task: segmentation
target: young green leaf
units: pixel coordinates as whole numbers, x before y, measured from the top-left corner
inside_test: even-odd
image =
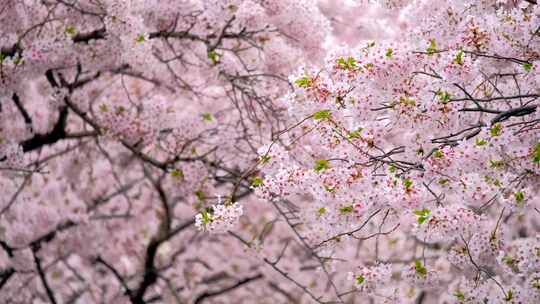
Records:
[[[202,116],[203,120],[206,121],[211,122],[213,119],[213,115],[211,113],[205,112],[207,113],[203,113]]]
[[[427,269],[423,266],[421,261],[420,260],[416,260],[415,263],[415,267],[416,273],[422,276],[426,276],[427,274]]]
[[[336,62],[340,68],[344,69],[348,69],[351,70],[357,68],[357,64],[355,59],[352,57],[345,58],[341,57],[336,60]]]
[[[298,78],[295,82],[296,85],[303,88],[307,88],[311,86],[313,82],[313,80],[308,76],[303,76],[305,77]]]
[[[464,64],[463,63],[463,58],[464,52],[461,50],[459,50],[456,54],[455,58],[454,59],[454,63],[460,65]]]
[[[329,118],[331,114],[331,111],[327,109],[323,110],[321,110],[314,113],[313,115],[313,119],[318,120]]]
[[[184,176],[184,174],[182,170],[178,169],[174,168],[176,169],[173,169],[170,173],[171,176],[175,178],[183,178]]]
[[[347,137],[348,139],[359,138],[361,137],[361,131],[363,130],[362,128],[358,128],[358,129],[348,132]]]
[[[263,163],[263,164],[268,162],[269,160],[270,162],[271,156],[264,154],[266,155],[261,155],[260,158],[261,163]]]
[[[502,131],[503,127],[501,123],[497,123],[491,127],[490,130],[490,135],[494,137],[498,136],[502,134]]]
[[[205,209],[204,208],[201,212],[203,222],[205,225],[208,224],[212,221],[212,217],[209,212]]]
[[[358,285],[362,284],[365,280],[364,276],[361,275],[357,275],[355,278],[356,284]]]
[[[520,191],[516,192],[515,191],[514,195],[516,202],[519,204],[523,203],[524,199],[525,199],[525,195],[524,192]]]
[[[484,139],[480,138],[476,138],[475,142],[477,146],[483,146],[487,144],[489,144],[487,143],[489,142]]]
[[[430,214],[430,210],[426,208],[421,209],[423,210],[414,210],[413,213],[418,216],[417,219],[418,224],[422,225],[425,221],[429,219]]]
[[[431,39],[428,46],[426,50],[426,52],[430,55],[434,54],[437,50],[437,47],[435,39]]]
[[[451,95],[446,91],[438,90],[436,94],[439,98],[442,103],[445,104],[449,102],[451,98]]]
[[[339,209],[340,213],[343,214],[348,214],[353,212],[354,211],[354,207],[351,205],[346,205],[348,206],[344,206]]]
[[[76,35],[77,31],[75,27],[71,25],[67,25],[65,29],[65,33],[71,36],[72,36]]]
[[[533,66],[533,64],[531,63],[527,63],[529,62],[522,64],[523,69],[528,72],[530,72],[532,70]]]
[[[324,159],[320,159],[322,160],[316,160],[315,163],[314,169],[316,172],[320,172],[324,170],[329,168],[329,161]]]
[[[325,207],[322,207],[317,210],[317,215],[320,216],[324,215],[327,211]]]
[[[215,51],[216,50],[212,50],[207,53],[207,57],[211,60],[214,65],[218,63],[219,63],[220,54]]]
[[[253,187],[257,187],[262,185],[264,181],[263,180],[261,177],[255,177],[252,179],[251,186]]]
[[[437,149],[433,152],[433,156],[436,158],[442,158],[444,157],[444,153],[441,150]]]
[[[539,164],[540,162],[540,142],[538,142],[535,146],[533,150],[533,163]]]
[[[413,181],[411,179],[407,178],[403,180],[403,184],[406,189],[410,189],[412,187],[413,183]]]

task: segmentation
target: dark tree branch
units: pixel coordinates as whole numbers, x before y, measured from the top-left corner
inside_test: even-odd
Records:
[[[243,285],[253,281],[259,280],[259,279],[263,278],[263,274],[257,274],[257,275],[250,277],[245,278],[232,285],[219,290],[211,291],[207,291],[203,293],[196,298],[194,302],[196,304],[202,303],[202,301],[208,298],[212,298],[231,291],[242,286]]]
[[[53,144],[66,137],[66,133],[65,129],[67,120],[68,112],[68,108],[64,106],[60,108],[58,120],[50,132],[42,134],[36,134],[31,138],[22,142],[21,145],[24,152],[32,151],[40,148],[44,146]]]
[[[1,271],[0,272],[0,290],[1,290],[15,272],[16,271],[12,268],[8,268],[8,269]]]
[[[34,248],[37,250],[36,251],[40,249],[42,244],[43,243],[47,243],[53,240],[58,232],[68,229],[77,225],[76,223],[69,220],[65,222],[60,224],[53,230],[49,232],[35,240],[30,243],[30,247]]]
[[[45,290],[48,297],[51,303],[56,304],[57,302],[55,298],[54,294],[47,281],[46,276],[46,275],[43,270],[40,259],[39,258],[36,253],[38,249],[37,248],[33,248],[32,250],[35,264],[38,272],[39,277]]]
[[[146,304],[143,298],[148,288],[156,282],[158,277],[155,266],[155,257],[160,244],[161,244],[161,240],[153,238],[150,242],[147,248],[146,253],[145,264],[144,269],[143,280],[140,284],[138,288],[131,294],[130,299],[133,304]]]
[[[510,118],[511,117],[518,117],[527,115],[531,114],[535,112],[537,108],[537,105],[532,105],[528,106],[525,106],[517,108],[514,108],[504,112],[502,112],[494,117],[491,122],[492,125],[506,120]]]
[[[101,264],[105,266],[106,268],[110,270],[120,283],[123,287],[126,295],[130,296],[132,295],[132,291],[131,290],[127,284],[124,279],[116,269],[111,265],[101,258],[101,256],[97,256],[96,262]]]
[[[10,246],[4,241],[0,241],[0,246],[5,250],[7,254],[10,258],[13,257],[13,248]]]
[[[23,117],[24,120],[26,124],[32,126],[32,120],[25,108],[23,106],[18,95],[15,92],[12,97],[12,99],[17,108]]]
[[[105,28],[101,28],[87,33],[80,33],[74,36],[72,39],[74,43],[89,43],[89,41],[94,40],[104,39],[106,34],[106,30]]]
[[[17,54],[21,54],[22,53],[22,49],[19,44],[15,44],[10,47],[4,47],[0,48],[0,57],[8,57],[12,58],[13,57]]]

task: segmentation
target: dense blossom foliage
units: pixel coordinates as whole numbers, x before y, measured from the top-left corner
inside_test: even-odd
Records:
[[[5,0],[0,3],[0,291],[1,303],[539,303],[540,297],[540,5],[534,0],[388,0],[382,1],[249,0]]]

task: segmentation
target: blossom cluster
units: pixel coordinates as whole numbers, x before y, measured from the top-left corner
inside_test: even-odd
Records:
[[[219,198],[219,202],[211,207],[211,212],[204,210],[195,216],[195,226],[200,230],[212,233],[223,233],[235,228],[239,220],[243,213],[243,206],[237,202],[226,204],[228,203],[222,203]]]

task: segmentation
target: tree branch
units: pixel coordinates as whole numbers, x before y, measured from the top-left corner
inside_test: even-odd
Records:
[[[48,297],[51,303],[56,304],[57,302],[55,298],[54,294],[47,281],[46,276],[41,265],[41,262],[39,258],[36,253],[38,249],[33,247],[32,251],[34,259],[35,264],[38,272],[39,277],[45,290]]]
[[[219,290],[211,291],[207,291],[201,294],[195,299],[194,304],[198,304],[203,302],[202,301],[208,298],[212,298],[231,291],[242,286],[243,285],[253,281],[259,280],[259,279],[263,278],[263,275],[259,273],[260,274],[258,274],[254,276],[245,278],[232,285]]]

